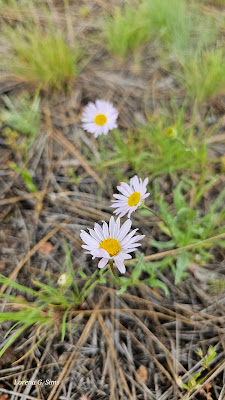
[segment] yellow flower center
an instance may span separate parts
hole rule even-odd
[[[94,121],[97,125],[102,126],[107,122],[107,117],[103,114],[99,114],[95,117]]]
[[[176,128],[172,127],[171,127],[167,129],[166,133],[166,137],[171,138],[176,138],[177,136],[177,132]]]
[[[131,194],[128,199],[128,205],[131,207],[135,206],[139,203],[141,196],[142,195],[138,192],[135,192]]]
[[[117,255],[120,251],[121,247],[119,241],[113,238],[108,238],[100,242],[100,248],[104,249],[105,250],[109,253],[110,257]]]

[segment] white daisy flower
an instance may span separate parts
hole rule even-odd
[[[87,250],[86,254],[91,254],[93,259],[96,257],[101,259],[98,264],[98,268],[103,268],[108,263],[110,259],[114,260],[117,267],[121,273],[125,273],[126,269],[124,264],[124,260],[132,258],[132,256],[128,253],[135,251],[141,244],[136,241],[143,239],[145,235],[140,235],[134,236],[134,235],[138,229],[134,229],[128,234],[132,223],[129,218],[120,228],[120,217],[115,222],[114,217],[110,217],[109,226],[104,220],[102,227],[97,223],[95,223],[94,229],[89,229],[89,234],[82,230],[80,236],[84,243],[86,244],[81,246]]]
[[[130,218],[131,213],[137,209],[142,203],[144,199],[148,197],[151,193],[146,193],[147,191],[148,177],[142,183],[142,179],[135,176],[130,179],[129,185],[126,183],[122,182],[120,186],[117,186],[118,191],[123,194],[112,194],[117,200],[112,200],[115,204],[111,205],[111,207],[115,208],[114,213],[120,217],[123,217],[128,212],[128,218]]]
[[[85,130],[91,133],[96,137],[103,134],[106,135],[111,130],[118,127],[116,121],[118,117],[118,113],[117,109],[113,105],[113,104],[107,101],[101,100],[96,100],[95,104],[90,101],[84,108],[82,116],[82,125]]]

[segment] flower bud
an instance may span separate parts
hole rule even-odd
[[[71,274],[67,273],[63,273],[59,278],[57,282],[58,282],[59,286],[63,287],[64,288],[65,288],[70,286],[73,280],[73,278]]]
[[[169,127],[166,132],[166,134],[165,132],[166,137],[171,138],[176,138],[178,135],[177,129],[173,127]]]

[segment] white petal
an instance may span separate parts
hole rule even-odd
[[[115,263],[117,267],[120,272],[120,273],[124,274],[126,270],[125,266],[123,262],[124,261],[119,260],[115,260]]]
[[[143,181],[143,185],[147,186],[148,182],[148,178],[145,178],[144,183]]]
[[[99,261],[98,266],[98,268],[102,269],[102,268],[106,267],[105,266],[108,262],[108,258],[103,258]]]
[[[117,238],[120,243],[122,241],[129,231],[131,227],[132,223],[130,219],[129,219],[127,220],[126,220],[124,224],[121,226],[119,234]]]
[[[98,235],[95,230],[91,229],[89,229],[89,232],[92,237],[100,243],[101,239]]]
[[[99,243],[87,233],[84,230],[80,235],[80,236],[84,243],[87,243],[85,244],[95,247],[93,248],[98,247],[99,247]]]
[[[118,256],[115,256],[113,257],[115,261],[118,257],[119,260],[124,259],[131,259],[132,257],[131,255],[122,251],[122,252],[119,253]]]
[[[121,240],[121,246],[123,246],[128,242],[131,240],[131,239],[135,234],[138,230],[138,228],[137,228],[133,230],[126,236]]]
[[[136,243],[135,241],[135,243],[127,245],[127,247],[123,250],[128,252],[132,251],[135,251],[133,249],[142,245],[141,243]]]
[[[91,252],[91,254],[95,257],[101,258],[105,258],[109,259],[110,257],[108,253],[105,249],[93,249]]]
[[[114,197],[117,199],[122,200],[127,202],[127,196],[122,195],[118,194],[113,194],[113,198]]]
[[[107,223],[104,221],[103,222],[103,231],[104,239],[107,239],[109,236],[109,231]]]
[[[115,199],[114,207],[123,207],[125,210],[125,208],[129,209],[129,205],[128,207],[127,202],[117,201]]]
[[[127,213],[127,210],[123,211],[120,212],[120,209],[115,210],[113,212],[121,218]]]
[[[104,236],[103,231],[101,227],[98,223],[95,223],[94,228],[95,232],[96,232],[100,239],[100,241],[103,241],[104,240]]]
[[[111,216],[110,218],[109,225],[109,236],[112,238],[114,238],[114,228],[115,222],[114,217]]]
[[[127,249],[125,250],[129,253],[134,252],[137,250],[138,246],[136,247],[131,249]]]
[[[120,218],[119,216],[115,222],[114,229],[114,238],[117,239],[118,237],[118,235],[120,231]]]
[[[108,124],[105,124],[102,128],[102,132],[104,135],[108,134],[109,130],[109,128]]]
[[[126,190],[127,190],[128,193],[131,194],[133,193],[133,191],[131,187],[131,186],[124,182],[121,183],[121,188],[122,188]]]
[[[129,209],[128,216],[129,219],[130,217],[133,211],[134,212],[135,211],[137,207],[131,207],[133,208]]]
[[[82,245],[81,247],[89,251],[92,251],[94,249],[93,246],[86,245]],[[96,247],[96,249],[97,249],[97,248]]]
[[[133,179],[133,184],[134,190],[138,192],[139,190],[140,185],[139,180],[137,176],[136,175]]]
[[[143,239],[146,236],[144,235],[138,235],[133,237],[129,234],[121,243],[121,245],[124,249],[125,248],[131,244]]]

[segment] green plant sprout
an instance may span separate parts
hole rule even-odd
[[[212,17],[201,12],[196,2],[184,0],[173,0],[169,3],[165,0],[153,0],[151,1],[145,0],[146,10],[149,17],[149,26],[155,36],[161,37],[161,40],[164,47],[171,55],[188,57],[192,54],[199,53],[208,46],[216,42],[219,30],[219,26]]]
[[[38,10],[45,24],[42,24],[38,18],[34,18],[34,13],[29,1],[25,1],[19,5],[14,0],[4,6],[10,6],[10,12],[14,11],[21,21],[12,27],[9,23],[5,21],[2,26],[2,41],[7,49],[4,58],[2,57],[0,64],[4,74],[7,76],[13,76],[17,81],[28,82],[42,90],[53,90],[58,91],[64,88],[69,89],[70,82],[78,75],[78,61],[82,58],[83,52],[79,47],[75,45],[75,37],[73,42],[68,32],[71,24],[70,14],[65,5],[65,26],[56,26],[58,25],[50,10],[46,4],[42,4]]]
[[[155,184],[155,198],[158,205],[162,217],[166,224],[161,221],[157,224],[166,235],[170,237],[170,240],[165,242],[159,241],[151,241],[151,245],[159,249],[170,249],[188,246],[199,242],[199,246],[189,250],[179,253],[175,258],[175,265],[173,264],[171,256],[168,256],[168,264],[172,268],[175,278],[175,284],[178,284],[186,275],[187,268],[191,261],[194,261],[197,255],[201,263],[203,263],[212,257],[204,248],[206,247],[210,248],[213,244],[209,241],[207,245],[201,246],[201,241],[205,240],[225,232],[225,227],[223,223],[225,219],[225,208],[224,204],[225,194],[225,188],[219,195],[214,203],[210,207],[208,213],[202,216],[199,209],[191,208],[187,202],[184,189],[190,190],[190,180],[188,183],[180,182],[174,190],[173,200],[174,212],[169,211],[168,206],[164,200],[162,195],[159,194],[157,186]],[[206,189],[206,187],[200,189],[195,195],[195,205],[200,201]],[[219,239],[215,242],[215,245],[225,246],[225,242]],[[147,215],[151,211],[145,210],[140,210],[140,213]]]
[[[117,295],[121,295],[123,293],[127,291],[128,287],[132,287],[144,284],[148,284],[151,288],[160,288],[164,291],[165,295],[169,295],[169,291],[166,285],[162,281],[157,278],[157,270],[154,270],[150,264],[149,263],[145,263],[143,259],[144,255],[142,254],[138,259],[138,263],[132,263],[131,261],[130,265],[133,267],[132,272],[129,278],[123,276],[119,278],[115,275],[115,270],[113,273],[114,277],[115,277],[115,283],[117,283],[120,287],[119,292],[118,290]],[[150,277],[140,280],[142,273],[147,273]]]
[[[7,108],[0,109],[0,120],[8,126],[13,129],[21,133],[25,137],[29,138],[28,147],[32,144],[35,137],[39,129],[40,123],[40,118],[39,109],[40,99],[37,94],[32,101],[28,96],[24,96],[16,99],[13,101],[6,95],[2,95],[1,97]]]
[[[0,322],[7,321],[15,322],[7,333],[6,337],[17,328],[17,330],[10,337],[0,352],[0,358],[6,350],[19,336],[23,332],[30,327],[36,326],[39,334],[43,331],[41,338],[43,340],[46,336],[45,328],[47,328],[47,332],[53,331],[55,326],[61,330],[61,340],[63,341],[68,328],[76,329],[77,323],[71,327],[71,323],[68,317],[74,310],[78,310],[89,294],[97,285],[106,282],[104,275],[106,271],[102,271],[96,270],[92,275],[88,276],[79,267],[78,274],[83,281],[82,287],[78,287],[77,279],[74,272],[68,245],[66,243],[66,262],[71,273],[63,273],[59,278],[57,284],[51,281],[48,285],[37,281],[33,281],[34,286],[38,289],[32,289],[13,281],[0,274],[0,283],[5,284],[22,294],[26,294],[30,299],[30,301],[14,296],[0,293],[0,297],[9,301],[8,305],[12,305],[18,311],[0,313]],[[40,344],[40,341],[37,341],[36,346]]]
[[[214,347],[210,346],[208,349],[207,353],[204,357],[203,354],[202,349],[199,349],[195,352],[200,356],[201,360],[201,367],[199,371],[190,378],[187,384],[183,383],[182,382],[182,387],[187,390],[187,394],[184,400],[188,400],[192,391],[204,386],[205,377],[202,377],[202,373],[207,369],[209,368],[210,364],[214,359],[216,356],[216,350]]]
[[[156,39],[161,41],[160,51],[162,59],[165,59],[165,55],[171,58],[180,58],[187,59],[196,55],[201,54],[202,51],[216,43],[221,24],[212,17],[201,12],[199,7],[194,1],[180,0],[172,0],[169,2],[166,0],[143,0],[137,4],[134,2],[124,7],[116,7],[112,16],[107,16],[104,21],[103,30],[103,35],[107,41],[107,48],[114,54],[124,59],[128,55],[129,51],[133,51],[139,47],[143,43]]]
[[[219,49],[210,50],[202,52],[202,54],[193,56],[188,59],[179,59],[182,67],[182,73],[179,79],[180,84],[185,87],[188,95],[198,102],[201,102],[208,98],[211,98],[223,92],[225,87],[225,78],[223,73],[225,64],[225,54],[222,48],[217,48]]]
[[[145,9],[142,3],[138,6],[126,5],[123,9],[119,7],[115,7],[114,14],[113,16],[106,16],[104,20],[103,35],[107,41],[106,45],[109,51],[123,59],[125,59],[129,52],[129,51],[133,51],[139,47],[143,43],[149,40],[151,35],[146,14]]]
[[[78,287],[77,278],[74,269],[69,248],[67,242],[65,242],[65,251],[66,255],[65,262],[62,269],[70,272],[63,272],[58,279],[57,284],[49,278],[49,283],[45,284],[37,281],[33,281],[34,286],[38,289],[32,289],[13,281],[0,274],[0,284],[5,284],[18,291],[22,294],[25,294],[31,298],[31,301],[14,296],[0,293],[0,297],[9,301],[18,310],[14,312],[5,312],[0,315],[0,322],[6,321],[10,321],[15,323],[6,334],[6,338],[18,325],[19,328],[10,338],[0,352],[0,357],[11,344],[17,339],[20,334],[28,328],[35,325],[39,333],[43,328],[48,327],[47,331],[53,330],[55,324],[61,331],[61,338],[64,340],[67,328],[71,325],[68,321],[68,317],[73,310],[78,310],[89,294],[98,284],[104,284],[106,281],[104,275],[106,271],[97,270],[90,276],[86,275],[80,267],[78,270],[78,275],[82,281],[82,286]],[[44,333],[43,339],[46,337]],[[39,341],[35,344],[38,345]]]
[[[193,171],[201,173],[205,175],[210,173],[210,168],[215,160],[211,160],[207,156],[208,151],[207,138],[213,134],[215,127],[211,128],[206,131],[205,121],[202,122],[198,129],[198,133],[192,134],[196,131],[195,124],[194,111],[189,124],[187,126],[186,117],[187,104],[185,102],[180,109],[173,101],[171,104],[172,111],[170,115],[166,113],[156,113],[151,116],[145,125],[140,126],[134,131],[129,130],[125,132],[116,129],[110,137],[99,138],[99,148],[101,158],[96,167],[102,172],[109,174],[109,176],[116,176],[118,180],[122,180],[121,165],[128,165],[134,171],[139,174],[143,174],[151,179],[164,174],[169,173],[171,177],[176,177],[180,172],[185,171],[186,176],[190,176]],[[107,153],[104,149],[107,148]]]
[[[218,295],[222,294],[225,290],[225,279],[223,278],[219,278],[221,279],[210,279],[208,283],[209,285],[209,289],[210,293],[214,295]]]
[[[38,190],[34,183],[33,182],[32,178],[28,169],[24,168],[22,168],[18,167],[15,163],[10,163],[9,166],[11,169],[19,174],[20,174],[23,179],[25,184],[28,191],[36,193]]]
[[[20,152],[25,162],[28,156],[28,152],[30,148],[33,144],[40,128],[40,118],[39,107],[40,99],[37,93],[32,101],[28,96],[22,96],[19,98],[17,98],[12,101],[7,95],[3,95],[2,98],[7,108],[0,109],[0,121],[7,126],[3,128],[3,134],[5,138],[7,145],[14,150]]]

